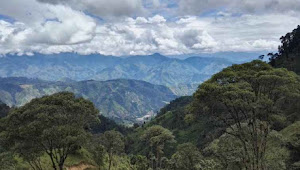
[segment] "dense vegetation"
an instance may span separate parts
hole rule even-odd
[[[268,54],[271,58],[270,59],[270,64],[275,67],[278,68],[287,68],[287,69],[295,72],[300,75],[300,27],[299,25],[296,29],[289,33],[288,33],[280,38],[282,44],[280,45],[278,49],[278,53],[273,54],[273,53]]]
[[[278,68],[272,67],[272,60],[284,60],[279,52],[278,58],[271,58],[271,64],[258,60],[243,64],[231,66],[216,74],[199,86],[193,96],[181,97],[162,108],[156,118],[147,123],[136,124],[131,128],[125,128],[102,116],[91,102],[83,98],[79,98],[68,92],[62,92],[40,98],[35,99],[19,108],[8,108],[5,104],[0,104],[1,117],[0,136],[0,170],[20,169],[53,170],[79,165],[91,169],[98,169],[119,170],[123,169],[142,170],[263,170],[296,170],[300,168],[300,77],[289,67],[283,65]],[[284,45],[279,48],[285,51],[286,46]]]

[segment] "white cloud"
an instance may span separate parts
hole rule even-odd
[[[69,11],[66,17],[60,13],[61,22],[50,21],[51,24],[45,24],[39,27],[27,28],[24,24],[18,23],[11,24],[5,21],[0,22],[0,31],[1,29],[0,39],[3,46],[0,49],[0,53],[15,52],[25,53],[30,52],[52,53],[67,52],[76,52],[84,54],[97,53],[108,55],[150,54],[157,52],[165,54],[175,54],[228,51],[260,51],[264,50],[271,51],[275,50],[279,44],[278,38],[282,35],[296,27],[296,23],[300,22],[298,17],[282,15],[265,15],[261,16],[251,15],[245,15],[240,18],[230,16],[226,17],[214,18],[184,17],[171,22],[159,15],[147,18],[141,17],[135,18],[129,18],[119,21],[95,25],[92,19],[82,13],[74,11]],[[57,11],[72,10],[61,6],[60,8],[56,8]],[[76,16],[76,20],[72,20],[72,16]]]
[[[274,12],[252,13],[250,9],[251,5],[256,5],[247,0],[240,3],[240,7],[245,13],[237,16],[228,11],[232,5],[236,5],[237,0],[233,0],[229,5],[223,3],[230,1],[228,0],[217,1],[226,6],[226,11],[219,11],[213,16],[204,17],[194,16],[180,16],[169,18],[163,15],[158,14],[146,16],[138,12],[145,10],[140,0],[114,0],[110,1],[98,0],[88,0],[84,1],[72,0],[57,0],[50,3],[41,3],[34,0],[28,0],[24,1],[16,0],[0,1],[0,14],[9,16],[15,19],[15,22],[8,22],[0,19],[0,54],[13,53],[17,53],[22,54],[36,52],[45,53],[76,52],[84,54],[95,53],[99,53],[107,55],[112,55],[149,54],[158,52],[171,55],[178,54],[227,51],[271,51],[275,50],[279,44],[279,37],[292,30],[300,23],[300,19],[296,13],[291,12],[279,13],[280,10],[273,6]],[[185,5],[193,6],[202,5],[201,8],[211,9],[217,7],[216,0],[208,1],[200,1],[186,0]],[[165,9],[168,1],[147,0],[154,6],[160,6],[160,9]],[[292,7],[288,7],[293,3],[288,0],[288,2],[286,11],[297,11],[297,4]],[[108,17],[103,21],[99,21],[91,15],[91,13]],[[259,2],[262,9],[265,4],[273,3],[277,0]],[[179,2],[179,8],[182,9],[183,1]],[[193,14],[193,8],[189,11]],[[123,5],[118,3],[123,1]],[[136,15],[139,17],[129,17]],[[103,2],[107,2],[105,6]],[[130,9],[129,13],[126,9]]]
[[[93,18],[90,17],[81,12],[77,11],[65,6],[59,5],[54,6],[52,5],[41,5],[37,3],[35,5],[33,2],[33,6],[40,7],[35,9],[33,8],[28,8],[31,10],[31,14],[37,15],[39,13],[43,14],[37,17],[33,17],[33,20],[29,21],[30,15],[28,18],[24,17],[28,12],[26,9],[19,11],[13,15],[18,21],[13,23],[5,22],[7,21],[0,20],[0,40],[1,45],[0,49],[0,53],[16,52],[19,53],[37,51],[54,46],[59,45],[64,46],[74,44],[82,43],[90,41],[94,38],[95,34],[96,24]],[[4,4],[8,7],[14,5],[15,1],[11,0],[11,4],[8,3]],[[5,14],[9,14],[13,11],[6,10]],[[71,49],[71,47],[67,47],[66,49]],[[40,11],[42,9],[45,11]]]
[[[149,23],[162,23],[166,22],[166,19],[163,17],[159,15],[155,15],[154,17],[150,18],[149,19]]]
[[[32,32],[28,36],[27,42],[32,43],[58,44],[62,44],[62,45],[82,43],[93,39],[95,30],[96,28],[96,24],[92,18],[88,16],[81,12],[75,11],[68,7],[62,6],[51,6],[48,8],[56,17],[54,20],[46,21],[40,25],[32,28]]]

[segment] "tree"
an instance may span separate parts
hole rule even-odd
[[[160,169],[161,167],[161,159],[164,153],[165,144],[173,142],[175,142],[174,137],[171,131],[169,131],[169,130],[157,125],[156,125],[148,128],[141,137],[141,140],[145,142],[150,148],[151,151],[150,152],[149,156],[152,157],[152,169]],[[155,160],[156,164],[154,166],[154,162]]]
[[[124,151],[125,144],[124,143],[124,139],[123,135],[119,132],[112,130],[110,131],[106,131],[101,138],[101,141],[104,147],[105,147],[108,154],[109,160],[109,167],[108,169],[110,170],[112,166],[113,156],[116,154],[120,153]]]
[[[93,136],[89,142],[85,145],[85,147],[92,155],[93,159],[98,166],[98,167],[100,170],[103,165],[104,167],[104,164],[106,156],[106,149],[101,142],[101,137],[98,135],[93,135]],[[101,122],[102,124],[102,121]]]
[[[2,118],[6,116],[7,116],[8,113],[10,109],[10,107],[0,101],[0,118]]]
[[[147,157],[140,155],[132,155],[130,159],[130,163],[138,170],[148,170],[148,162]]]
[[[274,115],[283,115],[287,117],[297,114],[297,108],[300,101],[299,87],[300,81],[297,75],[284,69],[274,69],[264,62],[256,60],[252,62],[240,65],[235,65],[225,69],[221,72],[215,75],[209,80],[202,84],[194,95],[195,99],[195,104],[201,106],[203,113],[208,113],[218,120],[216,125],[225,127],[227,133],[233,136],[243,144],[243,154],[241,158],[246,169],[265,169],[266,163],[264,159],[267,147],[267,140],[272,123],[271,118]]]
[[[4,151],[1,147],[0,150],[0,170],[15,170],[16,168],[17,161],[14,157],[13,153],[12,153],[8,151]]]
[[[287,68],[288,70],[296,72],[298,74],[300,74],[300,26],[299,26],[291,32],[280,38],[281,42],[281,44],[278,49],[278,53],[272,54],[274,53],[271,53],[267,56],[270,56],[270,64],[275,67],[278,68]]]
[[[43,168],[40,157],[42,156],[44,152],[38,147],[36,147],[34,143],[25,142],[23,143],[19,143],[16,145],[14,147],[13,151],[25,161],[28,163],[33,170],[43,170]]]
[[[290,159],[288,162],[288,169],[291,170],[296,170],[300,169],[300,121],[298,121],[294,123],[288,126],[288,127],[281,131],[282,135],[284,135],[287,142],[287,146],[290,152]]]
[[[172,159],[175,164],[175,169],[180,170],[198,170],[202,168],[201,162],[203,158],[202,154],[201,154],[196,146],[191,143],[185,143],[178,146],[177,149],[176,153],[172,155]]]
[[[16,151],[28,152],[30,154],[33,149],[36,152],[43,152],[47,154],[51,160],[53,169],[63,169],[64,163],[69,154],[81,147],[86,141],[89,134],[87,131],[91,122],[97,121],[98,110],[94,107],[93,103],[82,98],[76,98],[73,93],[61,92],[50,96],[46,96],[38,99],[34,99],[29,103],[12,111],[5,120],[6,124],[5,133],[8,144],[13,144],[12,148]]]
[[[260,60],[264,60],[265,55],[261,55],[257,58]]]
[[[240,140],[235,140],[237,139],[233,136],[226,133],[220,137],[212,142],[209,146],[204,149],[205,154],[208,155],[220,165],[222,165],[217,169],[228,169],[232,170],[239,169],[244,169],[243,160],[242,161],[243,155],[243,145]],[[267,144],[268,148],[265,154],[266,165],[266,169],[278,170],[282,170],[286,169],[286,163],[289,157],[289,153],[287,148],[285,146],[285,138],[279,133],[273,130],[269,133]],[[249,134],[248,137],[252,137]]]
[[[99,170],[100,170],[100,167],[104,165],[104,161],[106,153],[105,148],[104,146],[100,144],[96,144],[94,147],[94,148],[91,152],[93,155],[94,160],[97,164],[99,168]]]

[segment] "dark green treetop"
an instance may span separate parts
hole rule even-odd
[[[7,143],[11,144],[15,151],[26,151],[31,152],[33,149],[36,154],[37,151],[44,152],[50,157],[54,169],[62,169],[63,165],[69,154],[81,147],[86,141],[89,134],[87,131],[91,123],[97,121],[98,110],[94,107],[93,103],[82,98],[76,98],[74,94],[67,92],[61,92],[53,95],[35,99],[22,107],[15,109],[10,113],[6,119],[6,129],[5,134],[7,139]]]

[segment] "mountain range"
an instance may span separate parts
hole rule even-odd
[[[154,85],[144,81],[123,79],[104,81],[96,81],[92,80],[80,81],[71,81],[67,82],[59,81],[56,82],[52,81],[47,81],[36,79],[17,77],[11,77],[9,78],[0,78],[0,100],[10,106],[21,106],[27,103],[31,100],[35,98],[63,91],[69,91],[74,93],[78,96],[91,100],[100,111],[101,115],[107,116],[120,123],[126,123],[124,124],[133,123],[139,121],[143,121],[144,118],[154,116],[158,110],[170,101],[176,98],[176,97],[169,88],[161,85]]]
[[[36,78],[49,81],[64,81],[68,82],[72,80],[78,81],[89,80],[94,80],[103,81],[117,79],[129,79],[142,80],[154,84],[168,86],[177,96],[190,95],[193,93],[200,83],[206,80],[212,75],[233,64],[235,62],[219,57],[191,57],[184,59],[169,58],[157,53],[152,55],[140,56],[119,57],[111,56],[106,56],[98,54],[82,55],[71,53],[61,53],[48,55],[40,54],[18,56],[16,55],[8,55],[0,58],[0,77],[21,77]]]

